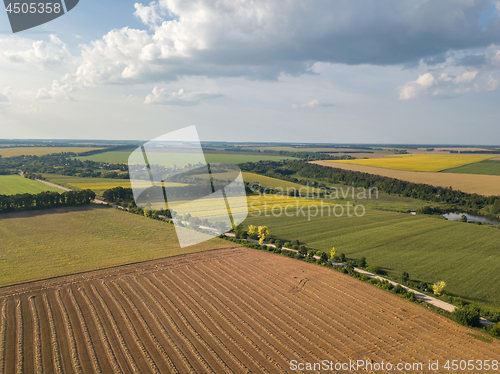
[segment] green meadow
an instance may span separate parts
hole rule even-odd
[[[0,194],[7,195],[23,194],[24,193],[35,194],[46,191],[51,191],[62,192],[62,190],[44,184],[40,182],[25,178],[18,175],[0,175]]]
[[[500,160],[487,160],[481,161],[476,163],[470,164],[455,168],[444,170],[441,172],[448,173],[454,173],[471,174],[494,175],[500,175]]]

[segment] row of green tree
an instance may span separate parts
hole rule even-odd
[[[348,155],[338,156],[332,156],[326,153],[322,153],[306,151],[301,150],[293,151],[276,150],[268,149],[258,150],[248,149],[237,147],[232,147],[230,148],[224,148],[224,151],[233,152],[256,152],[268,154],[284,156],[288,157],[292,157],[306,161],[321,160],[338,160],[353,159],[353,157]]]
[[[36,194],[32,194],[0,195],[0,213],[50,208],[68,206],[74,206],[88,204],[95,198],[95,193],[90,190],[84,190],[80,191],[66,191],[61,193],[55,192],[43,192]]]
[[[243,171],[255,173],[296,183],[304,184],[303,180],[308,179],[313,187],[324,187],[329,184],[343,184],[356,187],[370,188],[375,187],[384,192],[392,194],[435,202],[445,203],[474,210],[488,208],[491,214],[500,214],[500,196],[486,196],[467,193],[449,188],[410,182],[382,176],[301,162],[293,161],[262,161],[257,163],[246,163],[239,166]]]

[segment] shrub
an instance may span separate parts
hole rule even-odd
[[[363,281],[367,282],[371,280],[371,277],[367,276],[369,275],[363,274],[362,274],[360,278]]]
[[[399,284],[397,285],[393,288],[392,287],[391,292],[396,293],[394,294],[406,293],[406,290]]]
[[[500,336],[500,323],[498,323],[496,324],[491,326],[488,330],[489,333],[494,336]]]
[[[276,248],[277,248],[281,249],[282,247],[281,241],[280,240],[276,240],[274,244],[275,244]]]
[[[358,266],[362,268],[365,268],[367,265],[366,256],[365,258],[364,256],[360,258],[358,262]]]
[[[339,261],[341,262],[345,262],[346,260],[345,256],[342,252],[339,256]]]
[[[290,242],[285,242],[283,246],[287,248],[290,248],[290,244],[291,246]]]
[[[394,287],[393,286],[389,281],[385,280],[381,280],[378,286],[383,289],[390,290]]]
[[[371,265],[367,267],[366,270],[367,271],[374,274],[381,275],[385,274],[385,271],[384,271],[380,268],[377,266]]]
[[[274,244],[275,242],[276,241],[272,238],[268,240],[269,243]]]
[[[441,295],[443,291],[446,286],[446,284],[444,281],[440,281],[436,283],[432,286],[432,287],[434,294],[439,296]]]
[[[476,327],[480,326],[480,311],[478,307],[471,305],[467,305],[463,307],[457,307],[452,313],[453,317],[456,322],[465,326]]]
[[[407,291],[406,295],[406,299],[408,299],[410,301],[415,302],[416,300],[415,293],[411,292],[412,291]]]
[[[340,272],[345,274],[349,272],[348,271],[344,266],[336,266],[336,269]]]
[[[306,246],[305,245],[302,245],[298,246],[298,248],[299,252],[303,255],[306,255],[308,252],[308,250]],[[294,248],[295,250],[295,245]]]

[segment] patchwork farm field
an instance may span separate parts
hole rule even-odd
[[[475,193],[488,196],[493,195],[500,195],[500,176],[494,175],[479,175],[437,172],[420,172],[397,170],[362,165],[341,163],[334,163],[326,161],[314,161],[310,162],[320,165],[349,170],[384,176],[397,179],[404,180],[416,183],[422,183],[436,186],[447,187],[451,186],[453,189],[471,193]]]
[[[323,216],[309,217],[299,214],[282,215],[278,218],[271,215],[246,218],[245,225],[263,225],[268,226],[273,236],[286,241],[298,239],[308,246],[328,252],[332,247],[351,258],[360,258],[365,255],[369,265],[377,265],[398,277],[405,271],[409,272],[412,279],[417,279],[428,283],[443,280],[448,284],[447,289],[450,293],[472,300],[500,307],[500,255],[498,244],[500,240],[500,232],[498,228],[445,220],[430,216],[381,211],[367,208],[364,217],[349,216],[336,217],[325,209]]]
[[[42,174],[44,178],[48,181],[62,186],[68,188],[77,190],[86,189],[88,188],[94,191],[98,195],[102,194],[105,190],[116,187],[130,188],[130,181],[125,179],[98,178],[94,178],[67,176],[55,174],[49,174],[45,173],[47,174]]]
[[[394,295],[332,270],[263,252],[237,248],[193,254],[30,284],[0,289],[0,368],[6,372],[95,373],[285,373],[291,372],[290,361],[317,362],[328,359],[335,363],[362,360],[378,363],[420,363],[457,357],[464,360],[492,360],[500,356],[500,342],[495,340],[490,343],[477,340],[469,334],[470,330]],[[417,368],[405,372],[426,372]]]
[[[50,191],[61,192],[61,190],[57,188],[45,185],[39,182],[22,177],[18,175],[0,175],[0,195],[11,195],[27,193],[31,194],[35,194],[46,191]]]
[[[103,149],[104,148],[80,147],[10,147],[8,148],[0,148],[0,155],[5,158],[26,155],[40,156],[45,155],[56,153],[71,152],[77,153]]]
[[[466,165],[457,168],[447,169],[443,172],[450,173],[473,174],[492,175],[500,175],[500,160],[487,160],[475,163]]]
[[[130,181],[128,180],[105,178],[97,178],[77,177],[46,173],[42,175],[46,180],[59,185],[72,189],[80,190],[81,189],[90,189],[98,194],[102,194],[107,189],[116,187],[131,188]],[[287,188],[305,188],[304,186],[294,183],[279,180],[252,173],[243,172],[244,181],[250,183],[259,183],[263,186],[274,188],[278,187]],[[171,183],[170,185],[183,185]],[[314,190],[311,187],[310,191]]]
[[[230,153],[206,153],[205,158],[208,163],[229,163],[236,164],[248,162],[256,162],[264,160],[271,160],[276,161],[286,159],[293,159],[293,157],[261,154],[263,155],[247,154],[243,152],[238,154]],[[89,160],[98,162],[115,163],[128,163],[128,158],[131,152],[132,151],[110,151],[87,156],[75,157],[80,160]],[[172,153],[168,155],[168,160],[162,166],[173,166],[177,164],[183,164],[189,161],[189,154],[183,153]],[[193,162],[197,162],[200,157],[196,154],[192,154]]]
[[[99,178],[67,176],[55,174],[43,174],[43,176],[47,181],[75,190],[79,190],[90,189],[100,196],[105,190],[116,187],[131,188],[130,180],[126,179]],[[186,184],[178,183],[168,183],[168,186],[174,187],[175,186],[183,186]]]
[[[444,170],[478,162],[489,159],[496,156],[488,155],[466,155],[444,154],[405,154],[401,155],[394,155],[386,156],[382,158],[364,159],[332,161],[327,162],[334,163],[353,164],[367,166],[406,171],[431,172],[438,172]]]
[[[8,285],[121,265],[199,251],[203,251],[227,246],[222,240],[213,240],[199,245],[181,249],[173,225],[106,207],[93,206],[89,207],[52,209],[40,211],[0,214],[0,287]]]

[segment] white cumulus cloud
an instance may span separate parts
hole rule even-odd
[[[66,62],[72,59],[72,55],[68,50],[66,44],[61,41],[56,35],[50,35],[48,41],[39,40],[35,41],[31,41],[27,39],[19,38],[14,39],[10,38],[0,39],[0,58],[8,62],[18,64],[24,64],[36,67],[43,70],[57,67]]]
[[[153,89],[151,94],[147,95],[145,102],[147,104],[177,105],[184,106],[192,106],[197,105],[204,101],[220,97],[222,97],[221,93],[207,91],[203,92],[185,92],[183,88],[176,92],[170,92],[165,88],[160,88],[156,86]]]
[[[314,99],[309,102],[301,104],[293,104],[292,107],[293,109],[304,108],[310,108],[325,107],[329,107],[334,106],[334,104],[326,102],[321,101],[317,99]]]

